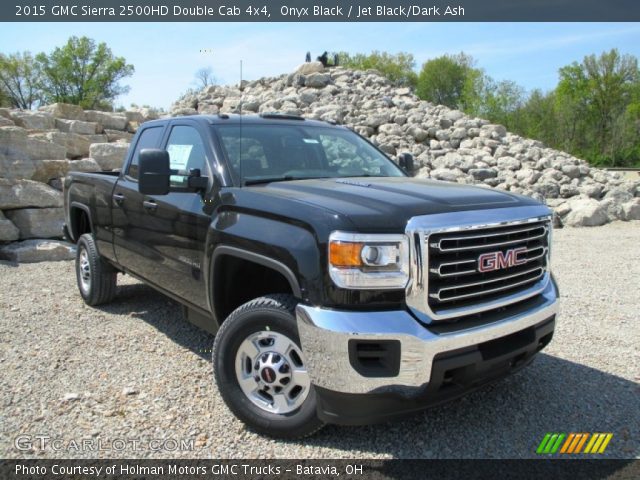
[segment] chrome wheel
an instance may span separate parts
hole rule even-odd
[[[297,409],[303,404],[309,393],[311,384],[302,352],[295,342],[281,333],[270,331],[260,331],[249,336],[241,344],[236,354],[235,371],[240,388],[252,403],[265,411],[276,414],[287,414]]]
[[[78,266],[79,270],[80,285],[84,293],[88,293],[90,289],[91,285],[91,269],[88,252],[85,247],[81,247]]]

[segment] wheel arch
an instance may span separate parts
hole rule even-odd
[[[219,324],[222,324],[226,317],[236,308],[247,301],[266,294],[289,293],[298,299],[302,299],[302,291],[298,279],[292,270],[282,262],[273,258],[243,249],[231,246],[221,245],[214,250],[210,263],[208,296],[209,306]],[[248,281],[244,284],[242,289],[234,289],[237,276],[248,272],[254,272],[262,277],[256,282],[252,283]],[[244,279],[248,280],[245,275]]]
[[[89,207],[78,202],[71,202],[69,208],[69,222],[70,222],[68,230],[72,240],[76,243],[82,234],[87,233],[96,233],[93,227],[93,223]]]

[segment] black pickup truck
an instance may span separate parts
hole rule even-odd
[[[360,424],[390,419],[458,396],[527,365],[551,339],[555,325],[558,291],[549,269],[552,225],[550,209],[529,198],[491,189],[411,178],[412,157],[403,153],[397,165],[371,143],[345,127],[296,117],[270,114],[258,116],[194,116],[158,120],[142,124],[119,173],[71,173],[65,182],[66,236],[77,243],[76,274],[80,292],[87,305],[97,305],[114,299],[118,272],[130,274],[183,304],[187,319],[215,335],[212,358],[214,374],[220,393],[231,411],[253,429],[275,437],[299,437],[313,433],[325,423]]]

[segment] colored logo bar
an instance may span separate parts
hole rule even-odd
[[[581,453],[586,454],[600,454],[604,453],[613,436],[613,433],[571,433],[567,434],[563,433],[547,433],[538,447],[536,451],[537,454],[577,454]]]

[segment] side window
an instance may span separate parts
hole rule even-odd
[[[171,131],[167,144],[166,149],[169,154],[171,169],[179,170],[179,175],[172,175],[170,183],[172,187],[183,187],[187,185],[187,181],[189,170],[194,169],[200,169],[203,175],[207,175],[206,168],[206,161],[204,144],[200,135],[195,128],[188,126],[174,126]]]
[[[138,171],[139,153],[142,149],[149,148],[159,148],[159,145],[163,131],[163,127],[161,126],[148,128],[143,130],[138,140],[134,151],[132,160],[126,173],[130,177],[137,180],[138,178]]]

